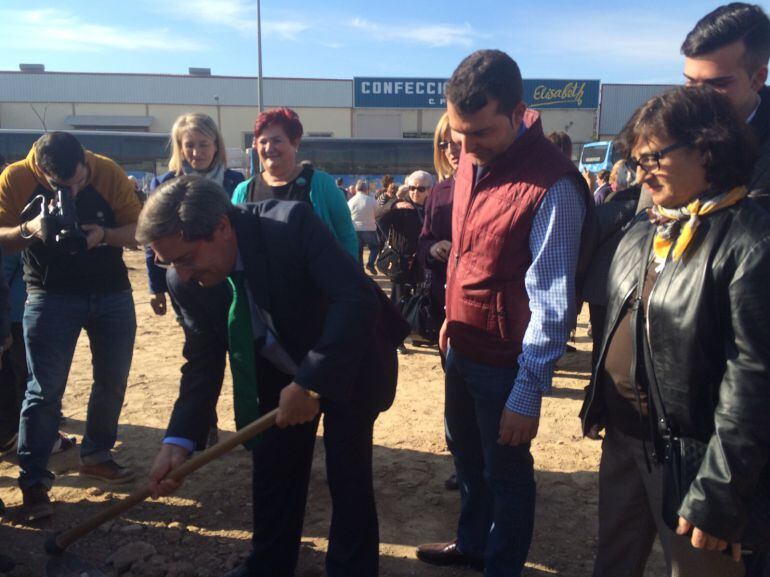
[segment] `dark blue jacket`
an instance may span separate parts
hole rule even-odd
[[[390,406],[394,398],[397,376],[396,349],[410,329],[378,286],[362,272],[357,262],[348,255],[307,203],[268,200],[257,203],[237,206],[230,217],[252,298],[267,326],[298,367],[294,382],[321,395],[323,408],[326,403],[347,405],[362,411],[382,411]],[[175,404],[166,436],[191,439],[200,447],[204,446],[211,413],[216,405],[224,374],[227,351],[227,320],[231,297],[226,282],[211,288],[183,282],[172,268],[168,275],[169,293],[178,306],[185,334],[184,357],[179,397]],[[264,413],[274,407],[262,406]]]

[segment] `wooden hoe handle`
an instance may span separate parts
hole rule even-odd
[[[195,455],[177,467],[171,470],[165,478],[181,481],[190,474],[259,434],[272,427],[275,423],[278,409],[273,410],[238,431],[232,436]],[[60,533],[50,536],[45,545],[46,550],[51,556],[63,553],[70,545],[106,522],[122,514],[147,499],[150,495],[150,488],[146,485],[131,494],[125,499],[108,507],[101,512],[72,528]]]

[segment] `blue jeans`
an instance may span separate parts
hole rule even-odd
[[[359,261],[363,266],[363,249],[365,244],[369,249],[368,266],[373,266],[376,261],[379,251],[380,244],[378,235],[376,231],[357,231],[359,249]]]
[[[485,561],[485,577],[515,577],[520,575],[527,557],[532,537],[535,505],[535,485],[533,463],[529,443],[514,447],[497,444],[500,419],[517,374],[518,368],[499,368],[471,361],[449,348],[446,361],[445,396],[445,426],[448,446],[454,458],[461,499],[461,509],[457,532],[458,549],[467,555]]]
[[[59,412],[75,348],[82,328],[86,330],[90,342],[94,380],[89,400],[85,433],[81,447],[81,458],[84,463],[98,463],[111,459],[111,450],[116,442],[118,421],[122,406],[132,357],[136,326],[135,311],[131,291],[99,294],[71,295],[31,292],[26,302],[23,321],[29,377],[21,413],[18,452],[20,470],[19,485],[23,490],[41,482],[49,488],[55,476],[47,468],[48,460],[58,432]]]

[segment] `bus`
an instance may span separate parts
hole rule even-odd
[[[585,144],[582,149],[579,164],[579,169],[581,173],[586,170],[593,173],[597,173],[603,170],[610,170],[616,161],[620,159],[619,155],[613,141],[598,141]]]
[[[433,139],[408,138],[404,139],[327,138],[307,137],[302,139],[297,156],[297,161],[309,161],[315,167],[343,180],[345,187],[359,179],[367,181],[372,188],[379,186],[383,175],[389,174],[398,182],[403,182],[406,176],[417,170],[433,171]],[[245,148],[251,147],[251,135],[247,135],[244,142]]]
[[[169,156],[169,138],[167,134],[137,132],[97,131],[67,130],[88,150],[112,159],[127,171],[156,172],[158,162],[166,164]],[[42,130],[0,129],[0,152],[10,163],[25,158],[34,143],[45,132]]]
[[[433,171],[433,139],[421,138],[391,139],[335,138],[307,137],[302,139],[296,160],[312,162],[313,166],[336,177],[342,177],[346,186],[360,179],[366,180],[373,186],[379,186],[383,174],[391,174],[397,182],[402,182],[407,175],[416,170]],[[158,174],[165,171],[170,153],[168,133],[67,130],[87,149],[112,159],[129,173],[136,173],[137,178],[148,173]],[[0,152],[10,163],[25,158],[35,141],[43,134],[44,130],[0,129]],[[228,164],[236,168],[249,166],[248,156],[244,154],[252,144],[252,133],[243,132],[243,148],[227,148]]]

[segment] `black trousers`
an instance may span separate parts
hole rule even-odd
[[[26,355],[23,334],[22,322],[11,323],[11,333],[13,340],[11,348],[2,354],[2,367],[0,371],[0,444],[6,443],[14,434],[18,432],[21,406],[26,389],[27,373]]]
[[[178,304],[172,296],[170,292],[166,293],[167,298],[170,303],[175,315],[176,320],[180,327],[184,326],[183,320],[183,316],[180,308]],[[213,412],[210,423],[210,427],[214,429],[218,428],[218,416],[215,405]]]
[[[372,476],[372,432],[376,413],[355,408],[322,402],[327,477],[332,501],[332,515],[325,569],[329,577],[374,577],[378,574],[379,534]],[[246,564],[255,577],[292,577],[297,564],[314,447],[319,418],[307,424],[280,429],[273,427],[263,434],[253,452],[253,550]],[[264,413],[277,406],[281,388],[290,382],[291,378],[281,373],[268,363],[259,360],[257,366],[261,408]]]

